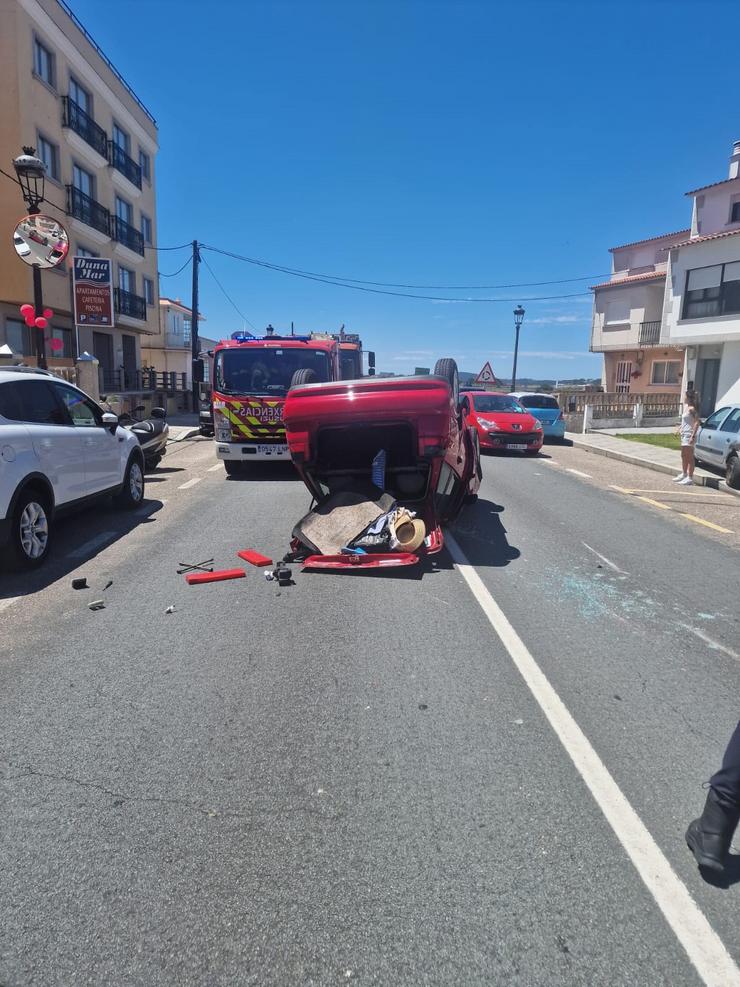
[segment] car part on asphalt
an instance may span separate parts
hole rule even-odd
[[[164,613],[167,614],[171,614],[176,612],[176,609],[174,605],[170,605],[165,609]]]
[[[272,564],[272,559],[265,556],[260,553],[253,550],[244,550],[237,552],[237,556],[257,567],[263,567]]]
[[[88,610],[95,611],[99,610],[104,609],[106,605],[104,601],[102,600],[95,600],[88,604]]]
[[[86,577],[77,577],[73,579],[71,584],[73,589],[78,590],[84,589],[88,588],[87,580]]]
[[[213,565],[214,559],[211,558],[202,562],[193,564],[184,562],[180,562],[177,564],[181,567],[177,571],[178,575],[184,574],[191,571],[198,570],[205,572],[213,572]]]
[[[210,572],[196,573],[186,575],[186,582],[190,585],[236,579],[246,577],[246,572],[242,569],[231,569],[229,570],[218,570]]]
[[[280,587],[290,586],[293,582],[291,569],[286,566],[278,566],[274,571],[274,576]]]

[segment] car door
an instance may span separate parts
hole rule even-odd
[[[82,392],[61,381],[54,381],[52,385],[65,408],[82,443],[88,490],[91,494],[109,489],[121,483],[123,467],[122,462],[122,439],[103,424],[102,413],[98,406]]]
[[[717,434],[716,441],[721,458],[721,465],[724,467],[726,465],[728,454],[732,446],[740,437],[740,407],[733,407],[722,423]]]
[[[714,466],[723,466],[722,455],[720,447],[719,430],[730,411],[730,407],[724,407],[714,412],[700,429],[697,435],[695,454],[702,461]]]
[[[72,424],[65,407],[60,401],[49,379],[32,378],[27,380],[16,381],[9,385],[15,389],[14,398],[10,412],[27,428],[38,462],[39,471],[48,478],[53,488],[55,503],[57,507],[86,496],[86,479],[82,439],[78,431]]]

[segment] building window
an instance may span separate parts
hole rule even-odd
[[[14,319],[7,319],[5,326],[5,336],[7,344],[15,355],[31,356],[35,353],[32,344],[30,330],[23,321]]]
[[[152,244],[152,219],[143,213],[141,215],[141,231],[145,244]]]
[[[46,166],[47,176],[59,182],[59,148],[40,134],[38,136],[38,155]]]
[[[80,257],[92,258],[99,257],[99,254],[88,249],[78,244],[76,255]]]
[[[112,135],[113,143],[115,144],[128,155],[130,150],[130,139],[129,134],[118,125],[119,124],[114,123],[112,129]]]
[[[129,225],[132,225],[133,217],[133,208],[131,204],[118,196],[115,197],[115,208],[116,216],[121,220],[125,222]]]
[[[651,384],[658,385],[677,385],[679,381],[680,361],[655,361],[652,366]]]
[[[148,181],[151,181],[151,165],[150,156],[141,149],[139,151],[139,163],[141,170],[142,177]]]
[[[34,40],[34,73],[51,87],[55,87],[55,58],[53,53],[47,48],[36,38]]]
[[[606,306],[604,322],[606,326],[622,326],[630,321],[631,314],[630,299],[628,295],[622,295],[622,297],[611,299],[606,302]]]
[[[154,291],[154,281],[145,277],[143,279],[144,295],[147,305],[152,306],[155,304]]]
[[[120,265],[118,270],[119,278],[119,288],[123,291],[135,294],[135,272]]]
[[[683,310],[683,319],[703,318],[721,315],[740,313],[740,262],[732,262],[687,271],[686,294]]]
[[[95,193],[94,176],[78,165],[73,164],[72,183],[75,188],[91,199],[95,199]]]
[[[192,337],[192,319],[184,315],[183,320],[183,340],[185,344],[190,344]]]
[[[739,200],[732,203],[730,221],[732,223],[740,222],[740,200]]]
[[[92,116],[92,100],[88,91],[78,83],[74,77],[70,77],[69,84],[69,99],[73,101],[80,109],[90,116]]]

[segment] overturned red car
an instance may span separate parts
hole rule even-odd
[[[373,478],[373,464],[382,449],[384,456],[383,492],[402,510],[406,509],[423,522],[426,537],[414,552],[394,551],[313,555],[303,563],[307,568],[348,568],[415,564],[420,556],[439,552],[443,545],[441,524],[454,520],[466,502],[476,499],[482,477],[478,434],[466,417],[454,359],[438,360],[433,376],[378,378],[307,384],[290,388],[284,408],[286,435],[292,460],[319,508],[340,493],[367,488]]]

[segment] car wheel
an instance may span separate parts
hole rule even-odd
[[[47,498],[39,490],[31,489],[20,495],[13,514],[11,533],[11,549],[14,568],[21,569],[32,569],[41,565],[48,555],[51,531],[50,510]]]
[[[115,499],[117,505],[124,509],[133,509],[137,507],[143,502],[145,485],[143,464],[137,456],[132,456],[129,460],[124,477],[124,481],[121,490]]]
[[[291,381],[291,387],[318,382],[318,377],[314,370],[310,368],[302,368],[294,372]]]
[[[733,456],[727,461],[726,478],[727,485],[734,489],[740,489],[740,460],[737,456]]]
[[[457,365],[455,360],[451,358],[442,358],[437,361],[434,368],[434,376],[439,376],[445,378],[449,384],[452,392],[454,402],[456,409],[459,405],[459,378]]]
[[[245,465],[242,461],[234,460],[224,460],[224,466],[227,476],[237,476],[243,474]]]

